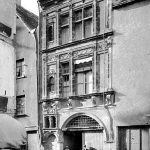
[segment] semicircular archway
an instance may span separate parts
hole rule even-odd
[[[105,125],[99,118],[94,115],[89,114],[85,113],[77,113],[73,115],[68,118],[63,124],[61,128],[62,131],[84,131],[88,130],[90,131],[95,130],[95,131],[97,130],[102,131],[103,129],[106,135],[106,140],[110,139],[109,138],[109,134],[107,129]]]

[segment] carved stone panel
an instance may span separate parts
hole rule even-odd
[[[111,47],[112,43],[112,38],[110,37],[100,42],[98,46],[98,51],[102,51],[107,50]]]
[[[46,60],[47,58],[47,63],[51,63],[56,61],[56,56],[54,55],[47,55]]]
[[[76,57],[74,58],[78,57],[91,54],[94,52],[94,48],[90,47],[91,48],[87,48],[82,50],[76,51],[73,53],[73,57]]]

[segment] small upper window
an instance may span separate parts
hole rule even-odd
[[[50,24],[49,26],[48,24],[47,31],[47,41],[51,41],[50,42],[54,41],[54,24]]]
[[[21,60],[17,60],[16,65],[16,76],[17,78],[22,77],[26,76],[25,75],[25,70],[24,59],[19,59]]]

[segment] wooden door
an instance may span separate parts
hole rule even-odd
[[[82,135],[82,145],[86,145],[87,149],[90,150],[102,150],[103,146],[103,133],[101,132],[94,132],[90,131],[92,132],[83,132]]]

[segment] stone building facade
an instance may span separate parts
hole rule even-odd
[[[149,121],[150,105],[148,104],[149,96],[149,88],[150,86],[148,77],[150,73],[149,70],[149,34],[150,20],[146,14],[149,14],[150,2],[145,0],[141,1],[129,0],[67,0],[62,1],[56,0],[52,1],[44,0],[39,0],[40,8],[40,13],[39,36],[40,40],[39,51],[39,59],[40,93],[39,104],[40,112],[39,116],[42,136],[42,141],[44,149],[63,150],[65,146],[69,146],[71,150],[81,149],[84,145],[91,150],[132,150],[136,149],[147,150],[150,148],[148,143],[149,139]]]

